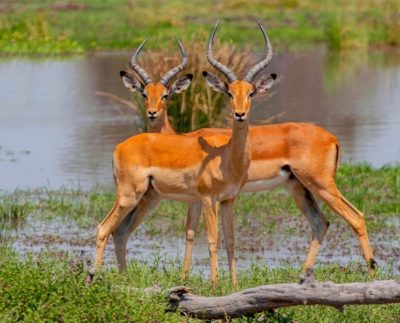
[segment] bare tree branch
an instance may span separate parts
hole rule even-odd
[[[135,110],[135,112],[140,112],[138,107],[135,104],[128,100],[126,100],[115,95],[111,93],[107,92],[100,91],[96,91],[95,93],[96,95],[106,97],[118,103],[129,107]]]
[[[305,306],[317,304],[331,306],[341,311],[344,305],[400,303],[400,281],[394,280],[377,281],[364,283],[354,283],[336,284],[332,282],[326,282],[322,283],[318,282],[314,279],[313,271],[309,270],[306,275],[301,276],[299,283],[268,285],[261,286],[245,290],[225,296],[217,297],[205,297],[199,296],[189,293],[189,289],[185,287],[175,287],[169,291],[169,301],[172,309],[181,311],[183,314],[202,319],[216,319],[233,318],[250,315],[272,309],[291,306],[301,305]]]

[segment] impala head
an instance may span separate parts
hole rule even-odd
[[[264,29],[260,23],[258,23],[266,43],[266,58],[251,68],[246,75],[243,80],[238,80],[234,73],[226,66],[217,61],[213,56],[212,51],[214,37],[220,20],[218,20],[211,34],[208,47],[207,58],[210,64],[227,78],[229,82],[228,84],[220,79],[217,75],[203,70],[203,74],[209,86],[216,91],[222,92],[228,95],[231,101],[231,107],[233,114],[235,120],[240,121],[246,120],[251,106],[251,98],[255,96],[256,94],[266,92],[273,84],[277,74],[268,74],[261,76],[255,84],[252,83],[256,75],[269,64],[272,58],[272,49],[267,35]]]
[[[131,91],[140,93],[143,97],[148,118],[151,123],[155,123],[159,122],[161,116],[165,113],[166,105],[166,101],[171,94],[176,93],[181,93],[186,90],[189,86],[193,77],[193,74],[188,74],[178,79],[169,87],[168,84],[177,74],[186,68],[187,64],[187,58],[185,50],[179,39],[178,42],[182,58],[181,64],[171,69],[161,78],[159,82],[153,82],[152,80],[145,70],[136,63],[137,58],[141,50],[148,40],[150,38],[146,38],[133,54],[130,62],[130,66],[142,80],[142,81],[126,71],[120,71],[120,75],[125,86],[127,88]]]

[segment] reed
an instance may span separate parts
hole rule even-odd
[[[13,229],[20,228],[24,224],[27,217],[31,209],[30,203],[20,198],[17,194],[12,196],[3,196],[0,200],[0,242],[7,241],[10,233]]]

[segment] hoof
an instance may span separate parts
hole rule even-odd
[[[369,260],[368,263],[368,268],[373,271],[377,269],[377,265],[378,266],[376,261],[373,258]]]

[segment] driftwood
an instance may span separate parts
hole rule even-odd
[[[328,305],[343,311],[343,305],[400,303],[400,280],[388,280],[363,283],[354,283],[336,284],[332,282],[317,282],[314,278],[313,271],[309,270],[306,274],[301,276],[299,283],[266,285],[244,290],[230,295],[218,297],[203,297],[189,293],[189,289],[185,287],[175,287],[169,291],[169,300],[172,310],[179,310],[182,314],[203,319],[214,319],[233,318],[250,315],[268,310],[284,307],[300,305]]]

